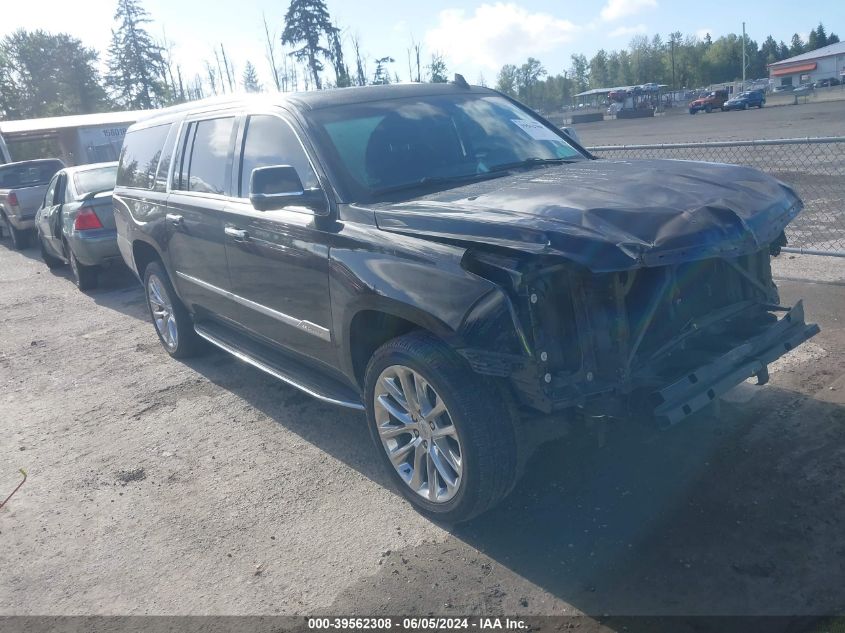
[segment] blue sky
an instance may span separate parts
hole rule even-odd
[[[712,0],[691,3],[674,0],[526,0],[506,2],[459,0],[394,1],[362,0],[326,0],[331,14],[348,38],[357,33],[372,75],[377,57],[392,56],[397,60],[391,67],[403,80],[408,78],[407,52],[412,38],[423,44],[425,60],[436,50],[445,55],[450,72],[461,72],[473,83],[482,75],[490,84],[503,63],[520,63],[530,56],[538,57],[550,72],[557,73],[569,67],[571,53],[583,53],[589,57],[600,48],[616,49],[625,47],[635,33],[666,35],[675,29],[690,34],[709,32],[714,36],[739,31],[744,20],[750,37],[761,42],[770,32],[776,39],[788,41],[794,31],[805,34],[820,21],[841,37],[845,36],[845,3],[841,0],[810,0],[783,2]],[[239,75],[247,58],[257,66],[263,82],[270,83],[264,50],[263,13],[278,32],[289,0],[242,0],[236,3],[204,0],[145,0],[144,5],[156,21],[148,27],[157,38],[165,34],[174,45],[174,57],[182,64],[186,77],[202,71],[204,59],[213,59],[213,45],[223,42]],[[70,32],[88,45],[104,51],[109,41],[115,0],[87,0],[71,3],[61,0],[4,0],[0,35],[21,27]],[[351,45],[346,53],[351,63]]]

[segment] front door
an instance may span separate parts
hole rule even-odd
[[[230,283],[224,241],[223,212],[231,184],[231,159],[237,120],[233,115],[185,122],[179,144],[172,187],[167,203],[166,225],[167,239],[166,249],[170,260],[175,285],[182,299],[200,316],[205,312],[228,318],[235,317],[236,304],[228,297]]]
[[[62,204],[65,198],[65,191],[66,176],[60,172],[55,175],[48,186],[42,206],[37,214],[36,221],[41,238],[50,252],[64,257],[63,245],[61,239],[61,216]]]
[[[291,125],[284,119],[272,114],[256,114],[247,118],[242,139],[242,159],[233,171],[238,182],[238,201],[227,206],[224,222],[226,249],[232,281],[232,292],[238,296],[240,305],[238,321],[247,329],[288,349],[331,364],[335,363],[335,354],[331,345],[329,281],[329,247],[336,234],[320,227],[319,219],[308,208],[296,207],[261,212],[253,208],[248,199],[250,174],[254,168],[273,165],[290,165],[296,168],[305,188],[319,187],[317,175]]]

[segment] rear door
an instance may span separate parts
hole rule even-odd
[[[233,185],[238,199],[227,207],[225,217],[226,248],[232,280],[232,290],[240,304],[238,321],[247,329],[286,348],[329,363],[335,362],[329,326],[331,321],[328,266],[330,247],[337,233],[323,225],[310,209],[293,206],[277,210],[257,211],[248,200],[250,176],[254,168],[275,165],[295,166],[305,189],[321,186],[316,171],[299,138],[292,122],[276,113],[254,113],[245,119],[238,146],[238,161],[233,170]]]
[[[237,116],[231,112],[185,120],[178,142],[173,178],[167,204],[166,224],[167,246],[175,284],[181,297],[197,314],[205,312],[233,319],[235,303],[228,297],[230,285],[224,240],[223,211],[231,192],[231,176],[232,156],[237,127]]]

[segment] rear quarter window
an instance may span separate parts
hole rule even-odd
[[[167,136],[172,124],[164,124],[156,126],[128,132],[124,140],[116,181],[118,186],[145,189],[152,189],[154,184],[158,166]]]

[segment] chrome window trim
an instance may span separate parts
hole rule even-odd
[[[327,204],[330,208],[331,204],[328,193],[322,185],[320,174],[313,159],[293,123],[289,120],[290,116],[283,108],[277,107],[276,109],[264,108],[245,109],[243,113],[244,117],[244,132],[240,147],[236,149],[236,155],[238,178],[237,188],[239,193],[233,196],[236,200],[249,202],[249,193],[244,197],[240,197],[240,187],[242,178],[243,158],[243,152],[249,130],[249,119],[253,116],[271,116],[281,120],[288,126],[299,144],[308,161],[314,175],[320,185]],[[307,210],[310,214],[316,215],[312,210]]]
[[[327,341],[331,342],[331,333],[329,329],[309,321],[296,318],[240,296],[190,275],[177,271],[176,275],[180,278],[224,297],[302,331]]]

